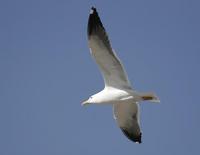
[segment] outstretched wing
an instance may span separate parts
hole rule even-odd
[[[123,104],[118,103],[113,105],[114,118],[115,118],[120,128],[124,134],[126,136],[131,140],[135,142],[141,143],[141,136],[142,134],[140,129],[139,120],[139,107],[138,103],[121,103]]]
[[[120,61],[111,47],[108,37],[101,21],[95,8],[92,7],[90,13],[88,23],[88,36],[90,51],[100,69],[104,79],[105,86],[113,87],[123,89],[129,89],[132,87],[131,86],[125,71]]]

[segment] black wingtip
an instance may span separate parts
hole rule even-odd
[[[136,135],[129,131],[125,129],[121,128],[122,131],[127,138],[136,143],[140,143],[138,144],[142,143],[141,136],[142,138],[142,133],[141,133],[138,135]]]
[[[96,12],[96,9],[93,5],[91,8],[92,11]]]
[[[93,32],[98,31],[96,30],[100,27],[104,29],[103,26],[103,25],[100,19],[97,11],[95,7],[92,6],[90,12],[88,23],[88,28],[87,33],[88,31],[88,36],[90,36]]]
[[[96,8],[92,6],[90,11],[90,15],[94,15],[93,14],[98,16],[98,14]]]

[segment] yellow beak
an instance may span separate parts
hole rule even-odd
[[[81,105],[84,106],[89,104],[86,99],[85,101],[83,101]]]

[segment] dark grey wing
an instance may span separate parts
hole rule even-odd
[[[139,120],[139,107],[138,103],[121,103],[123,104],[118,103],[113,105],[114,118],[115,118],[120,128],[124,134],[124,135],[128,137],[128,139],[132,140],[134,142],[140,143],[142,142],[141,139],[142,134],[140,129]]]
[[[90,13],[88,23],[88,31],[87,29],[88,34],[88,38],[90,50],[91,53],[99,67],[103,76],[105,84],[105,86],[113,87],[123,89],[130,89],[131,87],[130,83],[127,76],[122,64],[115,53],[112,48],[105,30],[101,21],[95,8],[92,7]]]

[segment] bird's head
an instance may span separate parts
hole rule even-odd
[[[91,97],[88,97],[90,98],[82,102],[82,106],[88,105],[92,103],[94,103],[92,95]]]

